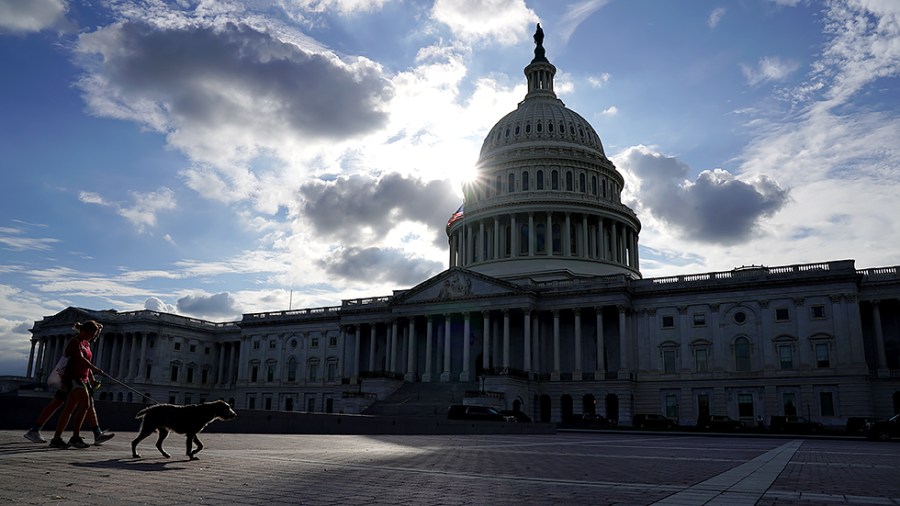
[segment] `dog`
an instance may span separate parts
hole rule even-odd
[[[186,435],[186,454],[190,460],[198,460],[197,455],[204,447],[197,436],[208,424],[215,420],[230,420],[238,416],[224,399],[200,404],[184,405],[158,404],[144,409],[138,412],[135,418],[141,420],[141,427],[138,435],[132,442],[133,458],[141,458],[137,451],[137,445],[155,431],[159,432],[156,447],[165,458],[170,458],[169,454],[164,450],[162,445],[170,431]],[[196,449],[192,448],[195,443]]]

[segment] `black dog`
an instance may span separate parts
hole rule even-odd
[[[215,420],[230,420],[237,416],[228,403],[222,400],[199,404],[187,405],[158,404],[144,409],[137,413],[135,419],[142,419],[140,431],[137,437],[132,442],[133,458],[141,457],[136,450],[138,443],[147,437],[155,431],[160,431],[156,446],[164,457],[169,458],[169,454],[163,449],[162,445],[170,430],[182,434],[186,434],[186,455],[192,460],[197,460],[196,454],[204,448],[197,436],[209,423]],[[192,449],[194,444],[198,445],[196,449]]]

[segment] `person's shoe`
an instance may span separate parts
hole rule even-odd
[[[55,437],[50,440],[49,445],[52,448],[66,449],[69,448],[69,444],[67,443],[59,437]]]
[[[24,437],[30,441],[36,443],[47,443],[47,441],[41,434],[39,430],[32,429],[24,434]]]
[[[85,442],[80,436],[74,436],[70,438],[68,444],[69,446],[81,449],[88,448],[90,445]]]
[[[94,445],[100,445],[105,442],[113,438],[116,435],[113,433],[102,432],[94,435]]]

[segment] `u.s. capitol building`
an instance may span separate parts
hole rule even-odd
[[[635,413],[660,413],[689,424],[712,413],[750,421],[775,415],[798,414],[834,427],[854,416],[887,416],[900,410],[900,267],[857,269],[852,259],[776,267],[750,266],[722,272],[642,279],[637,244],[642,223],[620,199],[624,182],[590,123],[559,101],[554,91],[555,71],[538,40],[533,61],[525,69],[529,89],[523,101],[490,130],[480,151],[478,182],[464,187],[464,205],[447,224],[450,268],[416,286],[384,296],[342,301],[340,306],[245,314],[240,321],[219,323],[151,311],[117,312],[70,308],[35,323],[27,375],[41,382],[55,363],[76,320],[96,319],[106,326],[94,350],[96,363],[130,389],[107,381],[100,398],[146,403],[136,392],[160,401],[188,403],[223,397],[241,409],[358,413],[441,414],[449,403],[481,404],[522,411],[538,421],[557,422],[582,413],[598,413],[627,425]]]

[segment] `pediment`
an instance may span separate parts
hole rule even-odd
[[[530,294],[531,292],[522,288],[517,285],[458,267],[453,267],[406,291],[394,300],[392,304],[413,304],[429,302],[439,302],[501,296]]]
[[[79,321],[84,321],[92,319],[98,319],[94,312],[89,311],[79,308],[73,307],[69,307],[54,315],[44,317],[39,323],[41,327],[64,326],[72,326]]]

